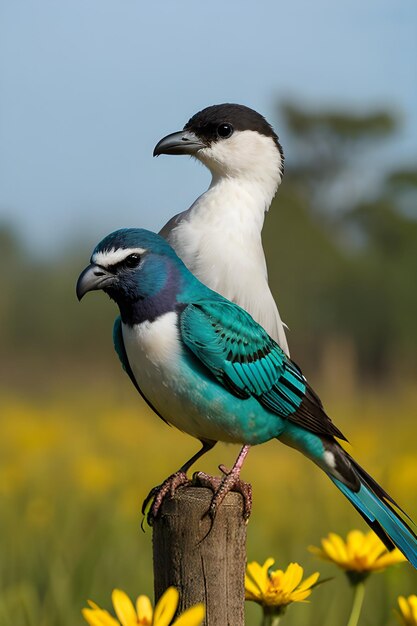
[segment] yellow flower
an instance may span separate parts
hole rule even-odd
[[[247,570],[245,578],[245,594],[246,600],[254,601],[266,608],[271,608],[276,613],[282,612],[291,602],[304,602],[310,595],[313,587],[316,583],[319,577],[319,572],[313,574],[302,582],[303,573],[303,569],[298,563],[290,563],[286,571],[280,570],[271,571],[271,568],[274,563],[274,559],[268,558],[262,566],[256,562],[252,562],[247,565]]]
[[[351,582],[354,584],[363,580],[373,571],[383,571],[387,566],[405,561],[407,560],[397,548],[389,552],[383,543],[376,534],[372,531],[367,532],[366,534],[358,530],[353,530],[348,533],[346,542],[338,535],[334,533],[329,533],[328,537],[321,540],[322,547],[318,548],[313,546],[309,548],[311,552],[323,559],[333,562],[346,572]]]
[[[411,595],[407,598],[401,596],[398,598],[398,602],[400,610],[400,615],[401,621],[404,626],[417,626],[417,595]]]
[[[136,608],[125,592],[115,589],[112,594],[112,602],[118,619],[114,618],[108,611],[102,609],[93,602],[89,601],[90,608],[83,608],[82,613],[89,626],[200,626],[205,614],[205,610],[203,604],[198,604],[188,609],[172,623],[178,605],[179,597],[178,591],[173,587],[169,587],[161,597],[153,611],[149,597],[142,595],[138,597],[136,603]]]

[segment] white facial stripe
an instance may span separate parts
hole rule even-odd
[[[112,248],[111,250],[101,251],[95,253],[92,257],[92,262],[103,267],[110,267],[119,263],[125,259],[132,254],[137,254],[141,255],[145,253],[147,249],[139,248],[120,248],[116,249]]]

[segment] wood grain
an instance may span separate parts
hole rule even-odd
[[[205,515],[212,497],[212,492],[208,489],[193,487],[185,487],[178,490],[173,498],[166,498],[159,514],[153,525],[153,550],[155,602],[169,586],[174,585],[180,592],[179,613],[200,601],[206,605],[206,615],[205,626],[244,626],[244,579],[246,560],[246,525],[242,516],[242,499],[240,494],[229,493],[219,508],[213,525],[210,531],[210,521]]]

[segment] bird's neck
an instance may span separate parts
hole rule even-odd
[[[209,158],[203,153],[199,160],[211,171],[212,179],[209,189],[195,202],[197,206],[212,204],[214,198],[219,200],[215,203],[219,212],[233,212],[238,218],[240,211],[244,213],[244,219],[250,219],[250,215],[262,225],[265,213],[269,208],[282,178],[283,156],[272,139],[261,136],[248,136],[243,143],[243,132],[233,151],[229,148],[226,160],[224,153],[214,154]]]
[[[169,312],[176,311],[179,305],[177,297],[182,285],[184,272],[179,264],[162,262],[158,273],[154,269],[147,272],[146,266],[142,271],[140,287],[134,283],[126,284],[126,288],[113,293],[111,289],[107,291],[110,296],[118,304],[122,321],[126,326],[131,326],[145,322],[152,322]]]
[[[262,230],[265,214],[269,208],[278,186],[279,182],[269,180],[267,185],[240,177],[221,176],[214,174],[209,189],[197,199],[191,209],[194,215],[215,221],[218,226],[235,228],[239,231]]]

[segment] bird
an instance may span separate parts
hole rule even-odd
[[[143,229],[121,229],[105,237],[95,248],[88,265],[79,276],[75,290],[79,300],[92,290],[102,290],[117,304],[119,311],[113,330],[114,345],[123,367],[137,389],[156,413],[167,422],[201,441],[208,449],[218,441],[244,444],[233,468],[223,478],[211,501],[209,512],[212,518],[227,491],[240,480],[240,470],[250,447],[274,439],[296,449],[315,463],[351,503],[389,549],[397,547],[417,569],[417,537],[411,525],[392,498],[353,458],[338,441],[346,439],[326,413],[320,400],[298,367],[247,311],[206,286],[188,270],[169,244],[157,234]]]
[[[276,132],[260,113],[244,105],[229,103],[208,106],[192,116],[181,131],[172,133],[161,139],[154,148],[153,155],[191,155],[208,168],[212,177],[208,190],[198,197],[191,207],[170,219],[159,232],[170,244],[189,269],[206,285],[247,310],[268,332],[289,357],[289,348],[283,323],[269,286],[267,268],[261,237],[265,214],[269,208],[284,174],[284,152]],[[155,497],[154,511],[168,488],[172,491],[178,486],[186,483],[186,475],[177,473],[172,480],[153,488],[145,500],[144,507]],[[201,451],[189,460],[193,463],[211,449],[203,445]],[[205,476],[206,482],[215,479]]]
[[[284,168],[284,154],[277,135],[271,126],[261,114],[244,105],[226,103],[207,107],[191,117],[182,131],[172,133],[160,140],[155,147],[153,155],[192,155],[211,171],[212,179],[208,190],[197,198],[189,209],[172,217],[158,233],[165,238],[190,270],[206,285],[247,310],[268,332],[289,356],[289,350],[284,326],[268,284],[267,269],[261,236],[264,219],[282,179]]]

